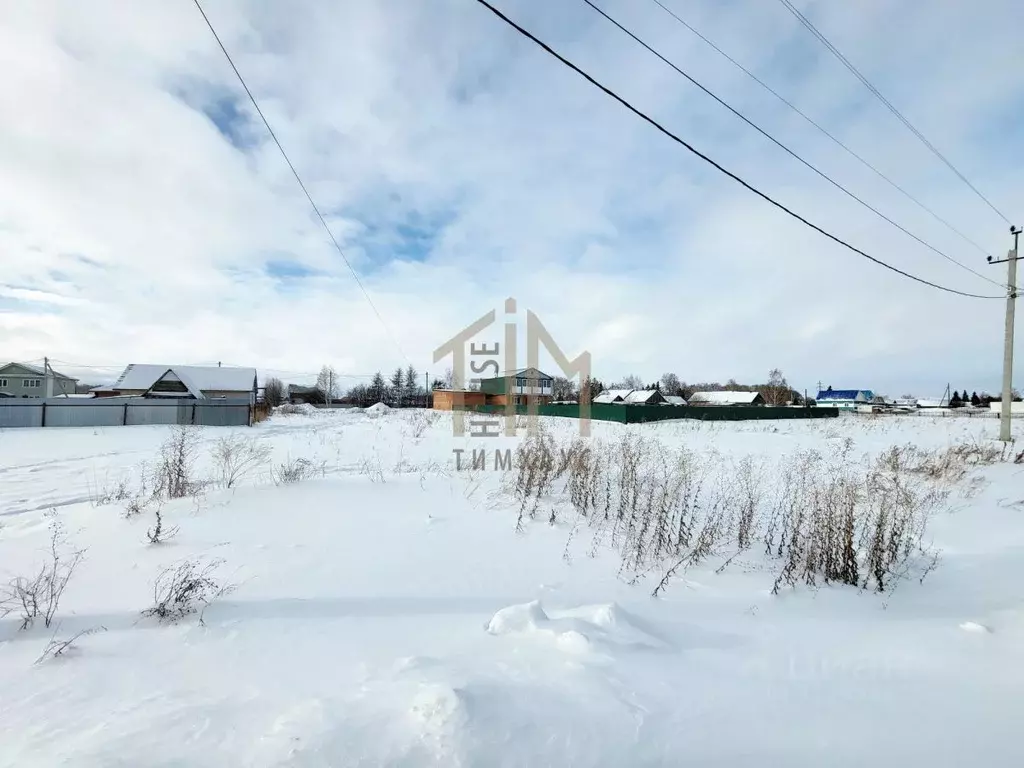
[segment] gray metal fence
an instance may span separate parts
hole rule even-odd
[[[174,425],[251,426],[253,414],[252,405],[248,399],[230,398],[203,400],[164,400],[141,398],[80,398],[22,399],[0,398],[0,429],[24,427],[83,427],[169,424]]]

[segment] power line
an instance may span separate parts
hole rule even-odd
[[[410,360],[384,320],[359,277],[355,271],[306,187],[295,167],[274,132],[251,91],[204,10],[199,0],[193,0],[210,31],[231,67],[296,180],[332,243],[351,273],[355,281],[386,332],[406,362],[411,364]]]
[[[660,0],[651,0],[681,25],[690,31],[723,57],[739,69],[768,92],[871,171],[946,227],[985,256],[991,255],[987,250],[935,212],[849,147],[834,135],[722,49],[716,44],[669,8]]]
[[[807,18],[787,0],[779,0],[813,36],[817,38],[851,73],[855,75],[870,92],[896,117],[939,159],[1007,224],[1011,224],[1010,220],[985,197],[891,102],[889,102],[867,79]]]
[[[857,254],[889,270],[915,281],[943,291],[971,298],[988,299],[1003,299],[1005,296],[991,296],[969,293],[946,287],[913,275],[872,256],[811,222],[750,184],[715,161],[663,126],[557,52],[541,40],[509,18],[485,0],[475,0],[520,34],[529,39],[559,61],[659,131],[689,151],[761,198],[812,229]]]
[[[659,59],[781,149],[852,199],[936,254],[991,284],[1002,287],[1001,284],[976,271],[940,250],[908,230],[822,171],[775,138],[718,96],[596,5],[590,0],[581,0],[587,5]]]

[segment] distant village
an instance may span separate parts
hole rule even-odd
[[[412,366],[397,368],[389,378],[378,372],[366,383],[341,390],[342,377],[327,365],[322,368],[314,385],[287,384],[274,377],[260,377],[256,367],[186,366],[167,364],[129,364],[112,384],[89,385],[53,369],[48,362],[41,366],[15,362],[0,365],[0,398],[47,399],[151,398],[215,402],[223,398],[247,399],[253,403],[274,407],[287,403],[321,406],[369,406],[380,402],[392,407],[423,407],[445,410],[461,407],[563,403],[578,403],[586,392],[594,405],[737,407],[826,407],[862,413],[909,412],[927,409],[962,409],[981,413],[999,407],[1000,394],[947,388],[940,397],[918,397],[908,394],[893,398],[866,388],[849,388],[820,384],[812,395],[791,387],[780,369],[770,370],[767,382],[747,385],[734,380],[688,384],[672,373],[666,373],[656,382],[645,382],[633,375],[609,384],[592,377],[580,383],[533,368],[523,368],[505,375],[473,380],[458,387],[451,371],[439,378],[421,377]],[[1011,392],[1014,404],[1022,402],[1019,392]]]

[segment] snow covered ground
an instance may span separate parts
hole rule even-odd
[[[630,584],[619,576],[618,554],[543,518],[516,532],[517,506],[500,471],[456,472],[453,448],[474,449],[480,441],[452,436],[451,417],[416,411],[326,411],[275,417],[251,429],[201,429],[195,475],[213,479],[215,441],[236,432],[268,447],[271,455],[232,489],[210,486],[198,495],[164,502],[164,525],[179,532],[163,544],[148,543],[154,510],[125,520],[126,499],[98,503],[120,484],[133,489],[173,430],[164,427],[11,430],[0,433],[0,583],[35,573],[45,561],[55,519],[67,530],[66,547],[85,551],[49,630],[41,620],[21,631],[17,611],[0,620],[0,766],[797,766],[1022,765],[1019,725],[1024,696],[1024,467],[1005,461],[975,469],[954,487],[927,527],[941,558],[923,583],[911,578],[884,596],[846,586],[798,587],[771,594],[775,574],[753,560],[722,566],[721,557],[681,572],[657,599],[650,596],[664,569]],[[989,445],[999,429],[996,420],[851,417],[813,422],[594,424],[594,439],[615,441],[625,432],[733,460],[749,455],[768,463],[807,448],[824,451],[850,437],[856,453],[876,455],[897,443],[937,449],[965,441]],[[168,624],[141,614],[154,603],[153,581],[167,567],[198,556],[232,589],[198,613]],[[58,657],[36,663],[51,639],[103,627]],[[280,483],[280,465],[302,459],[318,471],[300,483]],[[548,431],[570,440],[574,422],[550,418]],[[498,438],[486,447],[514,447],[519,438]]]

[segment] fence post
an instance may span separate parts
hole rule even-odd
[[[42,403],[41,420],[41,427],[46,427],[46,418],[47,404],[44,398]]]
[[[196,423],[196,404],[194,401],[192,404],[191,420],[191,424],[194,426]]]
[[[123,409],[122,426],[127,426],[128,417],[129,403],[125,402]]]

